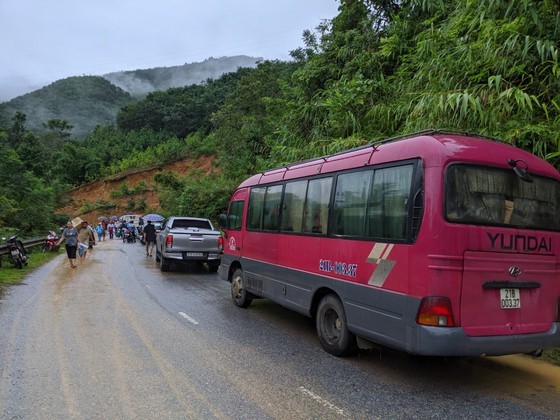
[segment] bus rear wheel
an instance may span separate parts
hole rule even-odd
[[[353,353],[356,349],[356,337],[348,330],[344,309],[342,303],[338,297],[332,294],[323,297],[319,303],[316,315],[316,328],[319,340],[325,351],[335,356],[343,356]]]
[[[244,282],[243,273],[241,269],[236,269],[232,277],[231,282],[231,290],[232,300],[235,306],[242,308],[246,308],[250,305],[252,301],[252,297],[250,293],[246,290]]]

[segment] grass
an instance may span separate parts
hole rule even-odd
[[[553,349],[545,350],[543,353],[543,358],[557,365],[560,365],[560,348],[555,348]]]
[[[64,251],[46,252],[42,252],[39,250],[34,250],[28,253],[28,265],[20,269],[9,263],[7,256],[2,256],[2,265],[0,268],[0,291],[3,286],[18,284],[21,282],[24,277],[32,271],[49,261]]]

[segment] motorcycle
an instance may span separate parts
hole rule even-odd
[[[14,265],[19,269],[23,268],[23,266],[28,264],[28,260],[27,253],[21,241],[17,239],[17,234],[10,236],[6,241],[6,238],[1,238],[7,242],[7,247],[9,252],[8,257],[9,262]]]
[[[42,249],[44,253],[45,252],[48,252],[57,251],[60,247],[57,243],[60,238],[54,231],[49,231],[49,233],[46,238]]]
[[[134,234],[128,229],[126,229],[122,237],[123,241],[123,243],[131,243],[136,242],[136,238]]]

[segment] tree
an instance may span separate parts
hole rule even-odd
[[[45,186],[41,180],[25,169],[24,165],[18,157],[16,153],[11,147],[0,147],[3,161],[0,167],[0,221],[3,226],[9,226],[30,233],[38,233],[52,227],[53,201],[54,196],[51,189]]]
[[[278,102],[282,92],[282,85],[286,83],[293,73],[294,64],[278,61],[265,61],[241,78],[235,89],[227,98],[224,104],[212,117],[212,123],[214,127],[211,138],[220,139],[220,154],[221,163],[236,179],[269,166],[268,160],[270,151],[278,141],[276,131],[281,115],[285,111],[282,107],[283,103]]]
[[[12,119],[13,123],[11,127],[8,132],[8,143],[13,149],[17,148],[22,140],[25,133],[26,132],[25,125],[27,118],[26,114],[19,111],[17,111]]]
[[[69,121],[58,119],[51,119],[47,121],[47,123],[43,125],[50,130],[54,132],[59,132],[62,137],[69,137],[70,135],[69,131],[74,127],[67,122]]]
[[[181,138],[200,130],[207,135],[211,127],[210,122],[211,115],[219,109],[228,94],[234,89],[237,82],[243,75],[249,73],[253,69],[241,68],[233,73],[227,73],[215,80],[208,79],[204,84],[195,84],[179,88],[171,88],[166,91],[150,93],[144,100],[124,107],[117,116],[117,125],[121,130],[130,131],[147,128],[157,132],[162,130]]]
[[[23,164],[25,169],[32,172],[35,176],[40,178],[46,176],[50,161],[50,157],[47,153],[45,148],[36,135],[30,132],[26,132],[17,149],[18,155]]]

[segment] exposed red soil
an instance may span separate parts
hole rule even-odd
[[[71,198],[71,204],[67,205],[56,210],[59,213],[68,214],[71,219],[78,217],[95,224],[100,216],[109,217],[113,215],[120,216],[126,212],[143,213],[127,207],[127,203],[132,197],[111,198],[111,190],[119,191],[123,183],[127,183],[128,189],[133,189],[140,181],[145,181],[147,185],[147,190],[136,195],[133,199],[137,201],[142,198],[146,201],[147,205],[146,213],[150,212],[157,213],[162,211],[155,187],[154,176],[160,171],[172,171],[181,177],[187,177],[194,171],[201,172],[206,175],[216,172],[212,157],[202,156],[196,159],[188,158],[167,165],[129,172],[112,176],[74,188],[68,192]],[[84,202],[88,203],[91,207],[100,202],[111,202],[118,206],[110,209],[101,209],[83,212]]]

